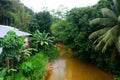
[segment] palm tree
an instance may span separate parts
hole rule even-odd
[[[89,39],[93,39],[93,38],[95,39],[94,44],[96,44],[95,46],[95,50],[101,49],[102,47],[102,52],[104,53],[109,47],[114,46],[114,50],[117,49],[117,50],[120,54],[120,13],[118,9],[118,5],[119,5],[116,0],[113,0],[114,5],[113,3],[112,8],[112,9],[107,8],[103,8],[102,7],[101,12],[103,16],[103,18],[98,18],[94,19],[91,21],[90,22],[91,25],[96,24],[102,25],[107,27],[104,28],[96,31],[91,34],[90,33]]]

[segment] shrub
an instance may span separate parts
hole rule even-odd
[[[120,77],[116,76],[115,75],[114,80],[120,80]]]
[[[23,62],[20,66],[20,70],[23,74],[24,76],[30,79],[34,80],[38,80],[42,79],[43,76],[45,72],[47,63],[48,62],[48,58],[43,55],[43,53],[38,53],[32,57],[27,61]]]
[[[14,75],[14,80],[29,80],[20,72]]]
[[[48,45],[50,46],[44,46],[44,49],[41,51],[45,53],[43,54],[49,58],[49,60],[54,59],[54,58],[59,56],[60,54],[59,48],[53,45]]]

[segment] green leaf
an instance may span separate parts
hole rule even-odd
[[[4,77],[0,77],[0,80],[4,80]]]
[[[120,23],[120,17],[119,15],[118,19],[119,25]]]
[[[20,44],[24,44],[25,37],[23,36],[19,38],[19,42]]]
[[[46,45],[48,45],[48,42],[45,42]]]
[[[8,72],[9,74],[12,70],[12,72],[16,72],[18,70],[16,69],[9,69]]]
[[[117,20],[117,16],[113,11],[108,8],[102,8],[101,10],[103,17],[111,18],[112,19]]]
[[[43,40],[42,42],[41,40],[41,46],[45,45],[44,44]]]
[[[89,39],[92,39],[98,37],[102,35],[110,29],[110,27],[106,28],[104,28],[96,31],[92,33],[89,35]]]
[[[0,77],[4,77],[7,73],[8,68],[7,70],[7,68],[3,68],[0,72]]]
[[[94,19],[90,21],[90,25],[99,25],[106,26],[110,27],[115,25],[115,24],[118,22],[114,20],[109,18],[98,18]]]

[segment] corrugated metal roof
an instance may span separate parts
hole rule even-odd
[[[2,38],[6,35],[9,30],[14,30],[12,31],[16,32],[16,35],[21,36],[30,36],[32,34],[25,32],[19,30],[19,29],[9,26],[4,25],[0,25],[0,38]]]

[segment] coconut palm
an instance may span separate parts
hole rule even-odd
[[[94,25],[98,24],[101,25],[106,26],[105,28],[98,30],[92,33],[89,37],[89,39],[93,39],[93,38],[95,39],[94,44],[96,44],[95,46],[95,50],[101,49],[102,46],[102,52],[104,53],[109,47],[114,46],[114,48],[116,48],[120,54],[120,15],[119,17],[120,13],[118,10],[118,7],[116,6],[120,5],[116,2],[118,1],[113,0],[114,4],[113,3],[112,9],[107,8],[103,8],[102,7],[101,12],[103,16],[103,18],[98,18],[94,19],[91,21],[90,22],[91,25],[96,24]]]

